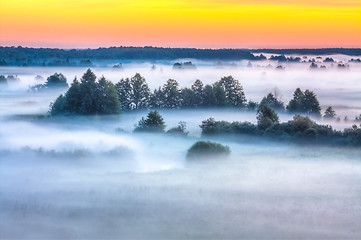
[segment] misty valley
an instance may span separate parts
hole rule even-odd
[[[361,124],[361,64],[348,55],[304,56],[287,56],[285,61],[265,53],[251,60],[222,61],[189,59],[167,60],[94,60],[89,66],[0,66],[0,239],[17,239],[26,237],[32,239],[116,238],[193,239],[205,238],[222,239],[291,239],[357,239],[361,237]],[[293,61],[297,58],[308,61]]]

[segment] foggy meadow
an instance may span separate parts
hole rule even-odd
[[[16,77],[0,88],[0,239],[111,238],[193,239],[198,238],[248,238],[356,239],[361,237],[361,218],[360,187],[361,177],[360,146],[352,146],[298,143],[246,135],[225,135],[207,136],[202,134],[200,126],[205,119],[212,118],[218,121],[246,121],[257,125],[257,112],[235,107],[161,108],[157,110],[164,120],[165,131],[178,126],[179,122],[185,122],[187,134],[181,135],[166,133],[134,132],[141,118],[146,117],[150,109],[143,109],[123,111],[119,114],[49,116],[49,105],[68,89],[53,89],[46,91],[31,91],[31,86],[45,83],[48,77],[55,73],[62,73],[70,86],[76,76],[79,80],[89,67],[0,67],[0,75]],[[215,83],[225,76],[233,76],[242,85],[246,99],[259,103],[268,93],[272,93],[287,106],[296,88],[309,89],[317,95],[323,117],[326,108],[331,106],[339,119],[310,118],[318,123],[328,125],[339,131],[361,124],[358,119],[361,113],[361,63],[349,62],[351,56],[333,55],[335,63],[316,63],[327,68],[310,69],[310,63],[278,63],[274,61],[203,61],[191,59],[148,61],[123,60],[120,67],[115,67],[116,61],[94,61],[91,69],[98,78],[103,77],[115,84],[121,79],[130,78],[137,73],[144,77],[151,91],[164,85],[168,79],[175,79],[181,88],[190,88],[198,78],[204,85]],[[187,151],[195,143],[202,140],[215,142],[230,147],[230,156],[206,159],[186,159]],[[173,63],[192,61],[196,69],[175,69]],[[280,123],[292,120],[294,114],[281,110],[278,114]],[[338,67],[336,61],[349,64],[345,69]]]

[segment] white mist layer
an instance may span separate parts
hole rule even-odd
[[[33,79],[38,74],[45,78],[55,72],[66,74],[69,84],[75,76],[81,77],[86,68],[38,67],[0,67],[0,74],[17,74],[21,81],[2,88],[0,92],[0,239],[107,239],[111,238],[188,239],[210,238],[215,239],[361,239],[361,165],[359,148],[315,146],[303,146],[290,143],[277,143],[246,136],[211,138],[201,138],[199,126],[203,120],[213,116],[216,120],[256,122],[256,113],[231,109],[160,110],[168,129],[177,126],[179,121],[186,121],[189,138],[164,134],[134,134],[133,130],[141,117],[148,113],[144,110],[125,113],[115,116],[62,117],[50,119],[42,117],[60,92],[27,93],[28,86],[41,82]],[[124,69],[119,71],[108,68],[114,63],[107,63],[102,67],[92,68],[98,77],[102,75],[114,82],[125,77],[131,77],[137,72],[143,74],[152,89],[163,85],[168,78],[175,78],[182,87],[190,87],[196,78],[210,84],[227,75],[232,75],[243,84],[247,99],[258,101],[276,87],[280,90],[284,101],[288,103],[296,87],[315,91],[324,110],[330,104],[341,117],[347,116],[352,119],[361,113],[361,65],[352,64],[346,72],[331,67],[325,71],[310,71],[307,64],[287,64],[285,70],[279,71],[262,67],[246,68],[247,62],[234,62],[237,67],[220,66],[213,62],[194,61],[198,70],[180,71],[173,70],[170,62],[160,61],[155,63],[157,69],[150,71],[152,63],[123,63]],[[230,146],[231,154],[228,159],[217,159],[210,161],[186,161],[187,150],[198,140],[210,140]],[[316,121],[342,130],[355,122]],[[293,116],[285,113],[279,115],[281,121],[288,121]],[[268,62],[252,63],[266,66]]]

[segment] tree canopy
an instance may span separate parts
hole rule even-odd
[[[89,68],[79,81],[75,78],[68,91],[64,95],[60,95],[52,105],[51,103],[50,114],[54,115],[78,114],[82,115],[105,114],[116,114],[120,113],[120,100],[119,102],[117,91],[114,85],[103,77],[101,77],[98,82],[94,73]]]

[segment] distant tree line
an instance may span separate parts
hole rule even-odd
[[[353,56],[360,56],[361,54],[361,48],[321,48],[319,49],[251,49],[250,52],[255,53],[259,53],[280,54],[290,54],[309,55],[322,55],[341,54]]]
[[[74,49],[70,50],[51,48],[29,48],[20,46],[18,47],[0,47],[0,66],[13,65],[55,65],[66,66],[74,64],[70,61],[73,59],[82,59],[81,64],[89,66],[92,60],[117,59],[167,59],[169,60],[183,58],[205,59],[224,60],[264,60],[265,56],[255,56],[247,50],[239,49],[208,49],[186,48],[171,48],[149,47],[115,47],[91,49]]]

